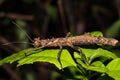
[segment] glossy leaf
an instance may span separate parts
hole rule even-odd
[[[97,49],[93,52],[93,54],[90,58],[91,61],[90,62],[94,59],[98,57],[104,57],[108,59],[114,59],[118,57],[113,53],[107,50],[100,48],[99,48]]]
[[[103,37],[103,33],[99,31],[92,31],[94,32],[90,32],[91,37],[92,36],[99,37]]]
[[[98,57],[105,57],[107,59],[114,59],[118,57],[113,53],[107,50],[101,48],[95,49],[90,49],[84,48],[80,48],[84,54],[85,54],[89,61],[89,63],[93,62],[91,61]],[[76,56],[74,57],[78,57],[80,56]],[[76,52],[75,51],[75,53],[76,53]]]
[[[107,29],[106,34],[107,37],[115,37],[119,31],[120,29],[120,20],[116,21],[112,24],[112,27],[111,25],[109,29]]]
[[[94,66],[99,67],[105,67],[105,65],[100,61],[95,61],[90,65]]]
[[[102,66],[89,65],[87,65],[84,63],[79,59],[77,59],[77,62],[83,67],[87,70],[96,71],[102,73],[104,73],[108,71],[108,70],[105,66],[104,67],[102,63]]]
[[[98,67],[92,66],[88,66],[87,69],[89,70],[96,71],[102,73],[104,73],[108,71],[109,70],[105,67]]]
[[[90,49],[84,48],[80,48],[82,51],[86,56],[87,58],[88,56],[88,58],[92,56],[96,50],[97,49]]]
[[[112,77],[114,80],[120,80],[120,70],[115,70],[107,72],[108,76]]]
[[[59,49],[49,49],[47,50],[46,50],[33,54],[18,61],[18,66],[26,64],[31,64],[35,62],[47,62],[55,64],[60,70],[61,68],[60,64],[57,59]],[[63,49],[60,59],[61,63],[62,63],[62,67],[64,68],[70,66],[76,66],[76,64],[67,50]]]
[[[117,58],[113,60],[106,66],[110,71],[115,70],[120,70],[120,58]]]
[[[116,80],[120,80],[120,58],[117,58],[113,60],[105,67],[109,69],[109,71],[107,73],[108,75]]]
[[[27,51],[31,49],[26,49],[21,51],[20,51],[17,53],[15,53],[1,60],[0,61],[0,65],[2,65],[6,63],[12,63],[25,57],[27,56],[25,55],[30,55],[32,53],[27,54],[29,53],[26,54]]]
[[[18,61],[18,66],[26,64],[31,64],[35,62],[47,62],[55,64],[60,70],[61,68],[60,64],[57,59],[59,49],[50,49],[42,51],[43,50],[31,51],[30,49],[26,49],[26,50],[21,51],[10,56],[0,61],[0,65],[2,65],[6,63],[12,63],[16,61]],[[61,63],[62,63],[62,67],[64,68],[70,66],[76,66],[76,64],[67,50],[63,49],[62,52],[60,59]],[[27,51],[27,54],[24,53]]]

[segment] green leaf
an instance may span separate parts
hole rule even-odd
[[[102,65],[98,66],[94,65],[87,65],[83,63],[80,59],[77,59],[77,62],[83,67],[87,70],[96,71],[102,73],[104,73],[108,71],[108,69],[104,66],[103,65],[101,62]],[[99,61],[99,63],[100,63],[100,62]]]
[[[120,70],[120,58],[117,58],[113,60],[106,66],[110,71],[115,70]]]
[[[90,70],[99,72],[104,73],[108,71],[108,70],[105,66],[101,61],[97,61],[93,62],[90,66],[86,67]]]
[[[20,66],[26,64],[31,64],[35,62],[47,62],[55,64],[60,70],[61,68],[60,64],[57,59],[59,49],[48,49],[50,50],[45,50],[31,55],[22,59],[18,61],[18,66]],[[67,50],[63,49],[62,52],[60,59],[61,63],[62,63],[62,67],[64,68],[70,66],[76,66],[76,64]]]
[[[12,63],[16,61],[18,61],[18,66],[26,64],[31,64],[35,62],[47,62],[55,64],[60,70],[61,68],[60,64],[57,59],[59,49],[52,49],[44,50],[44,52],[41,48],[41,50],[34,51],[32,50],[31,52],[31,49],[25,49],[27,50],[23,50],[19,52],[5,58],[1,60],[0,61],[0,65],[2,65],[6,63]],[[61,63],[62,63],[62,67],[64,68],[70,66],[76,66],[76,64],[67,50],[63,49],[62,52],[60,59]]]
[[[89,70],[96,71],[102,73],[104,73],[108,71],[109,70],[105,67],[98,67],[92,66],[88,66],[87,69]]]
[[[84,48],[80,48],[82,51],[86,56],[86,57],[90,58],[94,53],[96,50],[97,49],[90,49]]]
[[[108,71],[108,70],[101,61],[96,61],[92,63],[90,62],[93,62],[91,61],[98,57],[103,57],[109,59],[113,59],[117,58],[117,56],[111,52],[103,49],[102,48],[94,49],[89,49],[81,48],[82,52],[85,54],[88,59],[89,60],[87,61],[92,64],[88,65],[87,65],[80,60],[81,57],[80,56],[75,53],[77,52],[73,53],[75,54],[75,58],[76,58],[78,63],[81,65],[83,65],[81,66],[85,68],[85,69],[99,72],[104,73]]]
[[[115,70],[107,72],[108,76],[109,76],[115,79],[116,80],[120,80],[120,70]]]
[[[113,53],[107,50],[100,48],[96,49],[93,53],[93,54],[90,58],[90,62],[94,59],[98,57],[104,57],[108,59],[114,59],[118,57]]]
[[[46,12],[51,16],[53,20],[55,20],[59,17],[58,16],[57,8],[54,6],[49,5],[46,9]]]
[[[105,67],[105,65],[100,61],[95,61],[90,65],[94,66],[99,67]]]
[[[120,29],[120,20],[119,20],[117,21],[116,21],[111,25],[109,29],[107,29],[106,34],[107,37],[115,37],[119,31]]]
[[[99,37],[103,37],[103,33],[99,31],[92,31],[94,32],[90,32],[91,37],[92,36]]]
[[[87,65],[82,61],[80,59],[76,59],[76,60],[78,63],[79,64],[86,69],[87,69]]]
[[[0,61],[0,65],[2,65],[6,63],[12,63],[25,57],[27,56],[25,55],[28,55],[33,54],[29,52],[29,54],[27,53],[26,52],[30,50],[30,49],[31,48],[20,51],[17,53],[15,53],[1,60]]]
[[[107,73],[108,75],[116,80],[120,80],[120,58],[117,58],[113,60],[105,67],[108,68],[109,71]]]
[[[107,50],[101,48],[95,49],[90,49],[84,48],[80,48],[87,58],[90,64],[92,61],[93,60],[98,57],[104,57],[105,60],[105,58],[108,59],[114,59],[118,57],[113,53]],[[76,55],[74,56],[78,58],[79,57],[80,58],[77,54],[77,57]],[[75,53],[76,53],[75,51],[74,55]]]

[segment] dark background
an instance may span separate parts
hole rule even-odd
[[[86,32],[99,31],[103,32],[105,37],[111,37],[115,38],[119,40],[120,34],[120,20],[119,22],[120,16],[120,0],[0,0],[0,58],[2,59],[18,51],[32,46],[28,44],[25,44],[25,42],[30,43],[32,43],[30,39],[28,39],[28,38],[24,32],[25,32],[29,35],[32,40],[36,37],[39,37],[43,39],[51,38],[56,37],[65,37],[68,32],[71,32],[72,35],[78,35],[86,33]],[[11,64],[7,64],[5,65],[0,67],[0,80],[61,80],[62,76],[68,74],[58,70],[54,65],[47,63],[35,63],[32,65],[26,65],[19,67],[15,67],[16,62],[15,64],[9,65]],[[52,79],[51,76],[53,77],[52,73],[53,74],[56,75],[56,79]],[[16,43],[17,44],[12,44],[12,42]],[[8,45],[3,45],[3,44],[7,44]],[[19,26],[20,28],[17,27]]]

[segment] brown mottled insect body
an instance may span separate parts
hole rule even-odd
[[[47,47],[56,47],[60,45],[65,46],[70,46],[68,44],[72,43],[70,42],[69,42],[67,38],[60,38],[48,39],[44,39],[40,40],[40,38],[35,38],[34,43],[33,42],[34,47],[38,47],[42,46]]]
[[[56,47],[60,45],[63,46],[79,45],[87,45],[100,44],[112,46],[115,46],[118,41],[119,40],[109,38],[101,37],[95,37],[83,35],[79,36],[69,37],[62,38],[58,38],[46,39],[40,39],[39,37],[34,39],[33,45],[35,46],[33,47]]]
[[[58,53],[57,59],[58,57],[58,62],[59,62],[62,69],[62,64],[60,60],[60,57],[62,50],[63,47],[66,46],[70,47],[76,51],[82,54],[84,60],[86,60],[86,59],[85,55],[81,52],[79,48],[75,47],[75,45],[87,45],[100,44],[112,46],[115,46],[117,44],[118,40],[109,38],[101,37],[95,37],[88,35],[83,35],[79,36],[75,36],[71,37],[59,38],[45,39],[40,39],[39,37],[34,39],[34,40],[33,44],[35,48],[32,50],[36,50],[46,47],[59,47],[60,49]]]

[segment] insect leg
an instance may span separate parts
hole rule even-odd
[[[27,57],[27,53],[31,51],[32,51],[33,48],[29,48],[31,49],[28,49],[24,51],[25,57]]]
[[[81,59],[88,65],[89,65],[88,61],[85,55],[82,51],[82,50],[79,49],[81,48],[76,47],[71,44],[69,44],[70,47],[76,51],[81,54]]]
[[[59,44],[60,49],[57,56],[57,59],[60,64],[61,68],[63,69],[62,64],[60,60],[62,50],[62,46],[60,45]]]
[[[81,53],[81,50],[77,47],[74,46],[70,43],[68,43],[69,47],[71,47],[71,48],[79,53]]]
[[[28,54],[27,53],[33,50],[34,50],[34,48],[30,48],[26,50],[25,51],[25,58]]]
[[[32,48],[31,48],[27,50],[25,50],[25,56],[29,55],[27,53],[34,50],[38,50],[44,48],[44,46],[40,46],[42,47]]]

